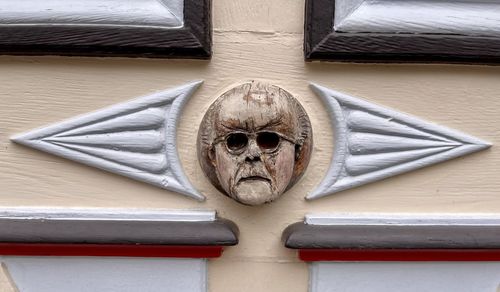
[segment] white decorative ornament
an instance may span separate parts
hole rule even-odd
[[[314,199],[369,183],[475,152],[489,148],[491,144],[463,133],[427,122],[419,119],[315,84],[311,84],[313,90],[322,98],[330,114],[335,134],[334,151],[330,167],[325,177],[316,189],[305,198]]]
[[[178,155],[176,144],[176,136],[177,124],[183,107],[187,100],[203,81],[198,81],[175,88],[155,93],[55,124],[12,137],[12,141],[75,161],[144,182],[200,200],[204,200],[204,196],[194,189],[183,172]]]

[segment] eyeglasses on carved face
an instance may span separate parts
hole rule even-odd
[[[272,153],[278,150],[282,141],[287,141],[293,144],[296,144],[293,140],[279,133],[267,131],[263,131],[261,132],[253,133],[237,132],[233,132],[221,137],[217,138],[214,142],[214,144],[220,143],[224,143],[228,151],[233,154],[240,154],[244,152],[247,148],[249,144],[251,139],[255,139],[257,145],[263,153]]]

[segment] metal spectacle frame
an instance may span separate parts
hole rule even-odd
[[[288,141],[293,144],[296,144],[296,141],[280,133],[269,131],[261,131],[252,133],[244,132],[233,132],[226,135],[217,137],[214,141],[212,145],[215,145],[219,143],[224,142],[225,146],[229,153],[233,154],[238,155],[244,152],[247,148],[249,144],[250,139],[253,139],[257,145],[263,153],[272,153],[276,151],[281,144],[282,140]],[[270,137],[273,141],[267,141]]]

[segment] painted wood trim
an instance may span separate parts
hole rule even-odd
[[[332,126],[335,130],[334,145],[334,151],[329,168],[324,178],[314,190],[307,195],[306,199],[315,199],[333,194],[341,191],[360,186],[462,156],[490,148],[492,144],[462,132],[437,125],[395,110],[383,107],[362,99],[358,98],[315,84],[310,84],[313,91],[322,98],[329,114]]]
[[[384,214],[375,215],[369,220],[365,215],[358,219],[354,213],[350,217],[341,215],[317,216],[313,225],[307,222],[298,222],[287,227],[283,233],[283,241],[286,247],[296,249],[364,249],[368,250],[379,249],[500,249],[500,217],[495,217],[472,219],[466,216],[450,215],[445,218],[441,216],[433,217],[429,214],[421,214],[421,220],[415,220],[416,214],[410,218],[394,216],[384,217]]]
[[[168,28],[177,28],[183,26],[183,0],[102,0],[92,1],[70,0],[20,1],[0,0],[0,23],[7,25],[45,24],[58,25],[62,24],[71,25],[95,25],[118,26],[124,25],[129,26],[152,26]]]
[[[61,244],[135,244],[189,246],[223,246],[234,245],[238,243],[238,227],[232,222],[225,219],[207,217],[210,213],[204,212],[197,213],[193,211],[187,211],[182,215],[178,210],[169,214],[169,210],[164,210],[164,214],[160,214],[158,209],[150,213],[146,210],[142,211],[133,211],[128,214],[123,210],[120,216],[106,216],[102,214],[113,214],[113,209],[107,212],[103,211],[82,210],[72,213],[67,211],[57,212],[57,208],[48,210],[40,209],[28,213],[23,210],[16,212],[12,210],[0,212],[0,243]]]
[[[151,184],[164,189],[169,190],[203,201],[205,197],[194,188],[185,174],[181,165],[177,149],[177,126],[181,116],[182,110],[188,99],[200,85],[203,81],[196,81],[175,88],[157,92],[60,122],[11,137],[14,142],[120,175]]]
[[[160,245],[117,244],[62,244],[40,243],[0,243],[0,255],[7,256],[86,256],[113,257],[152,257],[181,258],[216,258],[222,256],[223,246],[182,246]]]
[[[304,222],[309,225],[332,226],[424,226],[493,226],[500,227],[500,216],[492,213],[472,213],[460,214],[438,213],[355,213],[326,213],[306,214]]]
[[[207,59],[211,58],[211,0],[184,0],[184,19],[183,26],[179,28],[168,28],[151,26],[103,25],[32,24],[20,25],[0,25],[0,54],[17,55],[54,55],[77,56],[108,56],[131,57],[186,58]]]
[[[334,30],[338,32],[350,32],[355,33],[369,32],[374,33],[425,34],[448,34],[468,36],[480,35],[498,36],[500,32],[500,2],[496,0],[483,1],[467,0],[463,1],[451,0],[438,1],[430,0],[402,1],[396,2],[391,0],[335,0],[336,5]]]
[[[441,34],[416,34],[368,32],[361,33],[351,32],[337,32],[334,28],[335,0],[306,0],[304,53],[306,61],[321,60],[356,62],[407,62],[411,63],[418,62],[461,63],[488,64],[500,64],[500,38],[496,36]]]
[[[47,221],[70,220],[87,221],[85,220],[100,221],[134,221],[157,222],[194,222],[213,221],[217,220],[216,212],[211,210],[196,210],[198,211],[188,210],[152,209],[136,209],[114,208],[76,208],[70,207],[66,208],[54,207],[50,208],[30,207],[2,207],[0,210],[0,220],[6,219],[29,220],[33,220],[42,219]]]
[[[372,262],[397,261],[423,262],[434,261],[458,261],[462,262],[473,261],[500,261],[500,249],[368,249],[301,249],[298,251],[299,259],[310,262],[321,261],[368,261]]]

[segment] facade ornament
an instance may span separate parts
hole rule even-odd
[[[176,142],[177,126],[184,105],[202,82],[196,81],[185,85],[151,94],[51,125],[17,135],[11,138],[14,142],[97,168],[137,180],[202,201],[206,199],[191,184],[184,173],[178,155]]]
[[[253,81],[235,87],[224,93],[210,106],[201,123],[198,135],[198,156],[202,169],[214,186],[231,198],[245,205],[258,205],[271,202],[277,199],[299,179],[308,165],[312,148],[312,131],[309,119],[304,109],[290,93],[277,86],[265,83]]]
[[[372,103],[313,83],[311,86],[315,93],[322,98],[331,118],[331,122],[335,132],[334,143],[334,152],[329,169],[323,180],[306,198],[315,199],[333,194],[345,190],[445,161],[489,148],[490,143],[464,133],[428,122]]]

